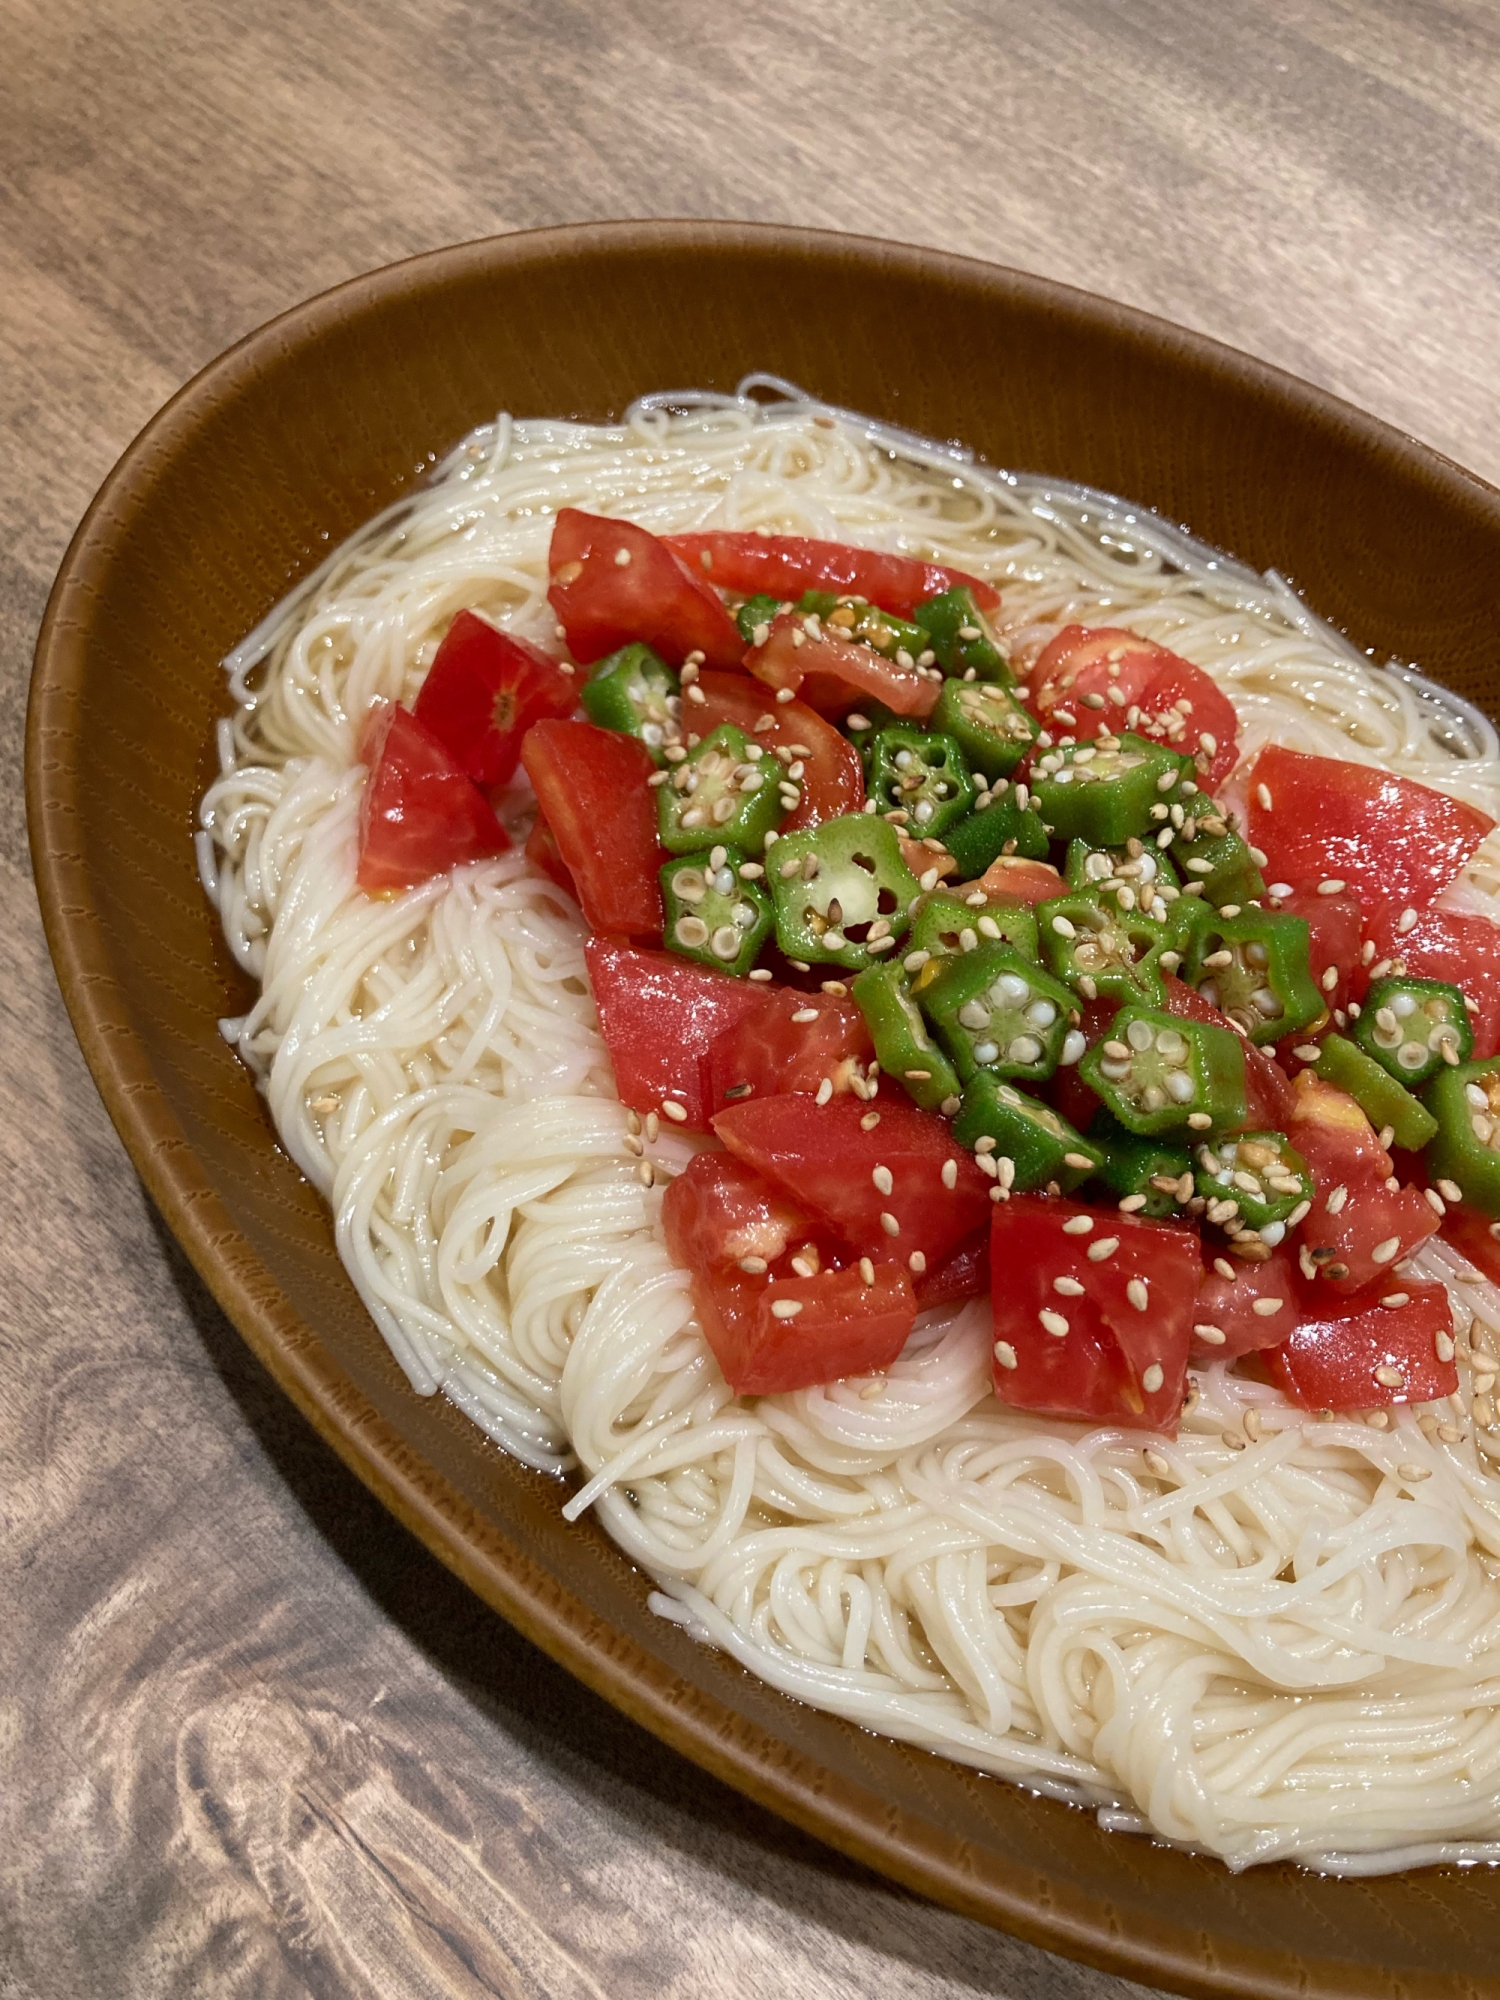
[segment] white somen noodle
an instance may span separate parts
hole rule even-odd
[[[1124,623],[1205,667],[1236,702],[1246,750],[1267,739],[1386,766],[1496,812],[1500,748],[1486,719],[1402,669],[1375,669],[1273,577],[1261,578],[1125,503],[1045,479],[995,474],[954,453],[755,383],[738,396],[648,398],[615,427],[503,418],[466,439],[424,487],[338,549],[229,659],[234,711],[220,726],[220,774],[203,801],[200,867],[236,957],[261,987],[252,1011],[222,1029],[257,1075],[286,1149],[330,1203],[347,1271],[418,1392],[444,1392],[501,1446],[540,1470],[580,1473],[568,1513],[590,1505],[655,1584],[654,1605],[791,1696],[1098,1811],[1104,1823],[1214,1852],[1236,1868],[1285,1855],[1337,1873],[1372,1873],[1430,1860],[1500,1860],[1500,1436],[1484,1428],[1500,1351],[1500,1295],[1441,1244],[1425,1246],[1408,1268],[1450,1284],[1462,1371],[1456,1405],[1314,1421],[1270,1388],[1219,1366],[1200,1371],[1176,1442],[1012,1413],[989,1395],[989,1302],[930,1312],[889,1372],[792,1394],[739,1400],[726,1387],[660,1236],[660,1187],[697,1143],[663,1130],[646,1145],[656,1185],[644,1184],[596,1025],[575,905],[514,851],[382,900],[356,888],[359,722],[376,700],[412,700],[450,619],[466,605],[550,646],[546,551],[560,505],[624,515],[662,533],[713,526],[824,536],[949,561],[1001,586],[1000,629],[1023,661],[1063,622]],[[1500,841],[1490,838],[1445,900],[1500,915]],[[500,809],[522,833],[533,801],[520,783]]]

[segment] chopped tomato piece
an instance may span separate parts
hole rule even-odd
[[[819,993],[806,994],[786,988],[762,986],[752,989],[762,996],[760,1004],[742,1014],[713,1041],[707,1059],[709,1103],[713,1113],[751,1097],[763,1098],[792,1093],[815,1094],[826,1078],[835,1093],[848,1092],[874,1057],[874,1046],[862,1011],[852,999]]]
[[[961,898],[977,890],[993,901],[1032,906],[1066,894],[1069,887],[1064,877],[1048,863],[1016,856],[1001,856],[975,881],[960,885],[955,892]]]
[[[1266,745],[1246,774],[1249,840],[1266,853],[1268,881],[1341,880],[1361,898],[1425,908],[1448,886],[1495,822],[1488,815],[1410,779],[1367,765]]]
[[[1500,1238],[1495,1234],[1500,1225],[1493,1217],[1467,1206],[1451,1206],[1441,1224],[1441,1237],[1493,1283],[1500,1283]]]
[[[659,845],[655,799],[647,783],[656,768],[645,745],[635,736],[580,721],[548,720],[532,724],[523,744],[522,759],[564,864],[570,872],[586,922],[596,932],[643,938],[661,937],[663,916],[658,872],[666,857]]]
[[[633,641],[644,641],[672,665],[680,664],[689,652],[699,651],[710,668],[736,667],[744,652],[744,642],[718,595],[661,539],[635,524],[564,507],[557,515],[549,551],[549,597],[576,659],[589,664]]]
[[[1012,1405],[1066,1418],[1175,1433],[1184,1397],[1191,1327],[1202,1271],[1199,1240],[1195,1231],[1114,1212],[1103,1213],[1066,1200],[1024,1194],[996,1206],[991,1223],[991,1289],[995,1336],[994,1387],[997,1398]],[[1112,1238],[1117,1247],[1097,1261],[1087,1252]],[[1090,1228],[1075,1234],[1064,1228],[1069,1221],[1086,1221]]]
[[[489,788],[512,778],[519,760],[522,739],[532,723],[544,717],[568,717],[579,704],[575,677],[541,648],[518,636],[498,629],[468,609],[459,611],[448,628],[416,699],[413,712],[476,783]]]
[[[1302,1245],[1317,1269],[1319,1290],[1352,1295],[1388,1278],[1392,1268],[1438,1228],[1438,1218],[1417,1187],[1389,1187],[1393,1164],[1359,1105],[1345,1093],[1321,1081],[1310,1070],[1300,1073],[1291,1088],[1290,1118],[1282,1128],[1313,1171],[1317,1190],[1310,1211],[1298,1227]]]
[[[803,691],[804,699],[826,712],[843,714],[863,697],[882,703],[896,715],[924,718],[931,712],[941,691],[941,681],[929,679],[915,667],[905,668],[862,643],[834,636],[825,626],[817,639],[808,634],[801,617],[783,613],[773,621],[767,641],[744,656],[748,672],[771,689]]]
[[[876,1264],[869,1284],[855,1268],[821,1270],[811,1278],[793,1276],[771,1280],[741,1275],[693,1274],[693,1296],[704,1334],[732,1391],[745,1395],[785,1393],[887,1368],[899,1357],[913,1326],[917,1309],[910,1278],[901,1266]],[[796,1314],[778,1314],[777,1308],[796,1305]]]
[[[1269,1052],[1245,1041],[1242,1045],[1245,1060],[1247,1117],[1245,1130],[1285,1130],[1291,1103],[1289,1079]],[[1227,1017],[1184,982],[1170,974],[1164,978],[1165,1010],[1185,1019],[1195,1020],[1233,1029]]]
[[[784,1193],[728,1153],[706,1150],[695,1155],[684,1172],[671,1181],[663,1199],[662,1218],[668,1250],[674,1261],[688,1270],[719,1273],[740,1270],[747,1259],[769,1271],[814,1233],[809,1216]],[[821,1251],[814,1261],[823,1262]]]
[[[636,1112],[653,1112],[667,1099],[684,1106],[686,1130],[705,1131],[709,1121],[703,1059],[716,1036],[747,1010],[762,1003],[761,988],[666,952],[639,950],[610,939],[594,937],[585,946],[588,973],[621,1101]]]
[[[360,806],[358,883],[368,893],[411,887],[459,864],[487,858],[511,847],[510,839],[481,792],[432,733],[405,708],[389,704],[373,711],[362,732],[358,756],[369,768]]]
[[[1242,1354],[1274,1346],[1285,1340],[1298,1320],[1302,1308],[1295,1260],[1285,1249],[1278,1249],[1268,1258],[1254,1264],[1225,1256],[1219,1260],[1231,1266],[1234,1276],[1227,1278],[1211,1263],[1206,1267],[1194,1309],[1192,1359],[1197,1364],[1235,1359]]]
[[[785,749],[804,764],[799,805],[780,824],[782,835],[862,809],[865,793],[860,759],[853,743],[806,703],[796,700],[782,704],[767,696],[762,683],[741,674],[700,673],[697,683],[706,699],[685,705],[692,729],[705,738],[722,723],[731,722],[768,750]]]
[[[1284,1344],[1266,1353],[1263,1362],[1272,1379],[1295,1401],[1307,1409],[1345,1410],[1434,1401],[1457,1392],[1458,1376],[1450,1344],[1445,1343],[1448,1361],[1438,1358],[1438,1342],[1451,1333],[1451,1311],[1446,1289],[1438,1284],[1391,1280],[1385,1295],[1400,1302],[1385,1306],[1377,1300],[1352,1301],[1346,1308],[1333,1300],[1305,1313]]]
[[[951,879],[959,873],[958,861],[938,844],[930,849],[922,838],[911,838],[896,827],[897,837],[903,860],[907,866],[919,879],[928,872],[935,870],[939,881]]]
[[[1411,976],[1444,981],[1458,986],[1470,1003],[1470,1024],[1474,1037],[1473,1060],[1483,1060],[1500,1050],[1500,928],[1486,917],[1431,908],[1418,911],[1414,927],[1401,930],[1405,907],[1398,901],[1367,901],[1365,935],[1374,945],[1371,964],[1354,983],[1354,998],[1362,998],[1368,978],[1382,962],[1399,960]]]
[[[1125,729],[1199,758],[1199,768],[1209,791],[1222,782],[1237,761],[1237,714],[1231,701],[1208,674],[1157,643],[1119,628],[1089,628],[1071,624],[1054,637],[1027,675],[1030,709],[1044,722],[1054,718],[1079,740],[1089,740],[1107,731]]]
[[[880,609],[908,619],[920,602],[960,585],[968,585],[980,609],[994,609],[1000,602],[999,592],[988,583],[951,567],[838,543],[794,536],[772,536],[720,530],[667,536],[668,545],[716,587],[743,596],[766,595],[793,601],[809,589],[863,597]]]
[[[529,861],[560,888],[577,899],[577,891],[571,873],[563,860],[555,837],[544,816],[539,812],[526,841],[524,851]]]
[[[947,1121],[902,1099],[869,1105],[851,1096],[837,1096],[824,1106],[801,1094],[743,1101],[716,1115],[713,1128],[731,1151],[794,1195],[858,1254],[896,1259],[910,1268],[911,1253],[918,1253],[924,1265],[936,1265],[984,1223],[990,1185],[966,1150],[954,1144]],[[955,1183],[950,1189],[942,1174],[951,1160]],[[865,1121],[878,1109],[878,1121],[867,1130]]]
[[[983,1296],[988,1291],[990,1279],[988,1232],[981,1232],[962,1244],[941,1262],[914,1279],[914,1288],[918,1310],[925,1311],[941,1306]]]
[[[1359,900],[1351,893],[1321,894],[1314,880],[1293,884],[1277,884],[1291,890],[1286,896],[1266,898],[1265,908],[1299,916],[1309,924],[1309,951],[1311,971],[1330,1011],[1347,1007],[1354,980],[1359,972],[1364,919]],[[1291,1038],[1294,1043],[1307,1041],[1314,1028]],[[1333,985],[1325,984],[1330,967],[1336,975]]]

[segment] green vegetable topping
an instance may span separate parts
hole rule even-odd
[[[996,643],[988,622],[976,605],[970,588],[958,585],[916,606],[917,619],[930,635],[930,645],[944,674],[972,681],[1008,684],[1013,676],[1007,662]]]
[[[650,647],[636,641],[599,662],[581,689],[581,703],[594,724],[639,736],[660,766],[665,745],[679,741],[679,680]]]
[[[781,601],[770,595],[758,594],[745,600],[734,613],[737,627],[747,646],[764,644],[769,635],[769,627],[782,608]]]
[[[929,719],[931,729],[954,737],[970,767],[992,780],[1008,777],[1032,745],[1038,733],[1038,725],[1008,688],[994,683],[950,678],[945,683]]]
[[[739,976],[747,975],[774,926],[772,902],[759,881],[761,864],[748,862],[743,852],[718,844],[708,852],[673,858],[659,871],[665,910],[664,942],[670,951]]]
[[[941,1049],[933,1042],[923,1015],[908,991],[908,984],[900,966],[889,962],[868,967],[852,983],[851,992],[865,1017],[882,1071],[902,1084],[913,1099],[925,1109],[938,1110],[959,1096],[959,1078]]]
[[[1248,907],[1232,918],[1218,911],[1194,922],[1184,979],[1258,1045],[1272,1042],[1326,1019],[1326,1000],[1313,978],[1310,961],[1310,930],[1305,918]]]
[[[669,853],[697,852],[723,843],[750,855],[760,855],[767,837],[788,808],[781,795],[783,788],[797,789],[737,725],[721,724],[673,770],[668,781],[657,786],[659,839]]]
[[[1006,942],[1029,958],[1039,963],[1037,920],[1031,908],[1024,905],[983,905],[976,908],[940,891],[925,897],[914,914],[907,954],[924,951],[931,959],[977,949],[984,942]]]
[[[1010,944],[991,942],[956,956],[936,959],[919,974],[914,990],[923,1010],[964,1082],[986,1068],[998,1075],[1036,1081],[1050,1076],[1061,1061],[1077,1061],[1084,1041],[1073,1026],[1074,996]]]
[[[1051,1108],[987,1072],[979,1072],[965,1087],[961,1108],[952,1128],[956,1140],[995,1162],[997,1186],[1006,1192],[1024,1192],[1053,1183],[1064,1194],[1100,1169],[1101,1155],[1097,1144],[1081,1135]]]
[[[1103,996],[1126,1002],[1158,1004],[1164,996],[1159,962],[1170,941],[1164,927],[1138,911],[1118,909],[1117,901],[1095,890],[1078,892],[1038,905],[1036,912],[1042,955],[1054,973],[1088,1001]]]
[[[1467,1061],[1472,1052],[1473,1036],[1463,995],[1455,985],[1403,976],[1372,983],[1351,1038],[1395,1079],[1412,1090],[1421,1087],[1447,1065],[1453,1068]]]
[[[938,835],[970,811],[978,792],[957,741],[950,735],[929,732],[908,724],[895,724],[877,731],[872,743],[867,783],[869,796],[877,800],[882,813],[895,815],[915,833]]]
[[[1018,804],[1015,791],[1001,780],[989,795],[981,794],[978,809],[948,828],[943,837],[947,850],[957,860],[964,879],[977,879],[996,859],[1008,854],[1033,859],[1045,859],[1049,850],[1048,838],[1039,814],[1032,807]],[[982,803],[987,795],[991,803]]]
[[[778,944],[792,961],[836,963],[856,973],[891,951],[908,927],[910,907],[921,893],[919,883],[904,861],[895,831],[884,820],[863,813],[842,816],[780,838],[767,853],[767,876],[775,906]]]
[[[1425,1146],[1438,1130],[1438,1121],[1429,1110],[1362,1048],[1340,1035],[1331,1033],[1322,1037],[1316,1069],[1320,1077],[1355,1098],[1378,1131],[1389,1126],[1395,1145],[1414,1152]]]
[[[1194,884],[1206,903],[1219,907],[1227,904],[1242,906],[1265,895],[1265,882],[1247,844],[1221,814],[1201,810],[1201,803],[1195,834],[1188,834],[1189,820],[1171,847],[1184,884]]]
[[[1119,1200],[1133,1200],[1136,1212],[1154,1219],[1174,1214],[1194,1195],[1191,1160],[1186,1146],[1169,1140],[1144,1138],[1128,1131],[1102,1107],[1095,1114],[1089,1129],[1089,1139],[1101,1150],[1102,1162],[1094,1177]]]
[[[1242,1133],[1203,1144],[1197,1151],[1196,1191],[1207,1203],[1206,1218],[1222,1228],[1232,1225],[1234,1233],[1253,1232],[1272,1245],[1281,1240],[1289,1223],[1306,1213],[1316,1189],[1306,1162],[1283,1134],[1276,1132]]]
[[[1112,897],[1123,912],[1137,910],[1159,922],[1168,922],[1172,907],[1180,898],[1179,879],[1169,855],[1154,845],[1133,838],[1120,847],[1095,849],[1077,838],[1069,843],[1064,872],[1071,888],[1093,890]]]
[[[1034,766],[1031,787],[1037,809],[1060,840],[1081,838],[1094,847],[1120,846],[1132,837],[1143,838],[1154,829],[1152,807],[1161,803],[1164,794],[1178,787],[1190,762],[1163,746],[1128,732],[1115,736],[1101,736],[1089,743],[1069,744],[1047,751]]]
[[[1500,1216],[1500,1055],[1441,1071],[1425,1089],[1425,1107],[1436,1117],[1438,1129],[1426,1156],[1427,1169],[1434,1180],[1449,1179],[1458,1185],[1466,1202],[1487,1214]]]
[[[1146,1137],[1183,1128],[1205,1131],[1242,1124],[1245,1116],[1245,1061],[1240,1039],[1232,1030],[1143,1008],[1125,1007],[1113,1018],[1108,1037],[1090,1048],[1079,1065],[1080,1075],[1116,1119],[1130,1131]]]

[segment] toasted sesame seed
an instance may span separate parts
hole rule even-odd
[[[1376,1245],[1371,1252],[1372,1261],[1378,1264],[1390,1263],[1400,1251],[1400,1237],[1390,1237]]]
[[[919,1276],[925,1273],[927,1266],[927,1260],[925,1254],[919,1250],[914,1250],[908,1260],[909,1269],[915,1275]]]
[[[1210,1128],[1213,1120],[1209,1114],[1202,1112],[1191,1113],[1186,1122],[1190,1128],[1198,1130],[1205,1130]]]
[[[827,1105],[834,1093],[834,1088],[831,1078],[825,1077],[821,1080],[815,1096],[815,1103],[820,1106]]]
[[[1317,884],[1317,893],[1322,896],[1331,896],[1343,894],[1348,886],[1342,878],[1326,878]]]
[[[661,1108],[665,1115],[675,1123],[685,1123],[688,1117],[688,1113],[685,1107],[678,1102],[664,1098]]]
[[[1129,1215],[1136,1213],[1146,1205],[1147,1198],[1144,1194],[1136,1193],[1125,1197],[1117,1204],[1119,1212]]]
[[[1243,1427],[1248,1437],[1254,1442],[1258,1442],[1261,1436],[1262,1424],[1261,1413],[1253,1407],[1246,1410],[1242,1419]]]
[[[1081,1172],[1091,1171],[1095,1162],[1089,1157],[1076,1152],[1068,1152],[1063,1155],[1064,1164]]]
[[[1170,1463],[1163,1454],[1152,1448],[1148,1447],[1143,1450],[1143,1459],[1148,1470],[1158,1477],[1168,1476],[1171,1470]]]
[[[1447,1203],[1456,1204],[1462,1202],[1462,1192],[1455,1182],[1445,1179],[1441,1179],[1436,1182],[1437,1189]]]
[[[951,1157],[942,1164],[941,1177],[943,1185],[950,1190],[956,1186],[958,1174],[958,1163],[956,1159]]]
[[[894,1237],[900,1234],[900,1224],[895,1215],[887,1211],[880,1214],[880,1225],[885,1234]]]
[[[1375,1381],[1385,1387],[1398,1390],[1404,1387],[1404,1376],[1400,1370],[1389,1364],[1382,1364],[1373,1371]]]
[[[1263,810],[1271,811],[1272,807],[1272,797],[1268,787],[1262,782],[1257,785],[1256,792],[1258,802]]]
[[[1234,1450],[1243,1450],[1247,1448],[1247,1441],[1243,1435],[1226,1430],[1221,1435],[1221,1442],[1226,1446]]]
[[[653,1111],[647,1114],[645,1121],[645,1136],[648,1142],[655,1143],[659,1135],[660,1129],[660,1121],[657,1113]]]
[[[1069,1276],[1063,1275],[1053,1279],[1053,1288],[1059,1295],[1073,1297],[1083,1296],[1085,1288],[1079,1281]]]

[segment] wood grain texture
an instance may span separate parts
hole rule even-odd
[[[0,882],[11,958],[0,991],[4,1232],[0,1245],[7,1605],[0,1635],[5,1880],[0,1992],[52,2000],[192,1994],[569,1995],[1115,1995],[1135,1991],[905,1898],[723,1791],[619,1719],[499,1624],[386,1518],[281,1400],[160,1230],[95,1099],[52,986],[25,868],[16,765],[29,643],[66,536],[119,448],[177,383],[240,332],[306,293],[375,263],[460,236],[594,215],[708,213],[828,224],[962,248],[1112,293],[1294,367],[1494,477],[1500,476],[1500,383],[1492,362],[1500,292],[1500,24],[1489,6],[1187,5],[743,6],[723,19],[686,4],[325,6],[9,5],[4,69],[7,449],[2,481]]]

